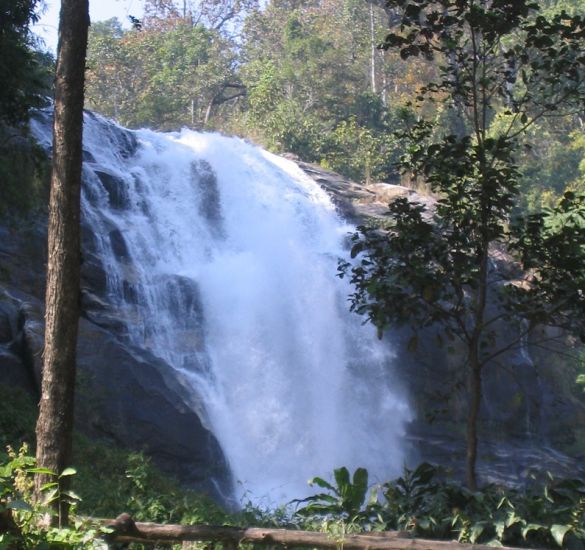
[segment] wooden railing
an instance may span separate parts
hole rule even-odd
[[[114,520],[103,520],[103,524],[109,527],[114,531],[107,537],[110,542],[128,543],[132,542],[152,544],[176,544],[199,541],[223,543],[224,547],[231,550],[235,549],[242,543],[291,547],[327,548],[349,550],[400,550],[404,549],[419,550],[494,550],[491,546],[466,544],[453,541],[437,541],[414,538],[405,533],[396,531],[344,535],[341,540],[327,533],[294,530],[261,528],[244,528],[220,526],[194,525],[190,526],[136,522],[127,514],[123,514]],[[514,550],[508,547],[500,547],[500,550]]]

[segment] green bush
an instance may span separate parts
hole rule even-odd
[[[336,474],[337,488],[322,480],[317,484],[328,490],[329,494],[319,494],[301,501],[309,503],[297,513],[307,520],[305,525],[313,525],[326,514],[332,519],[342,520],[349,526],[346,531],[396,529],[405,531],[416,537],[443,539],[456,539],[461,542],[550,548],[555,547],[585,549],[585,482],[581,480],[547,478],[544,484],[535,482],[523,491],[490,485],[480,491],[472,492],[459,483],[445,477],[437,467],[424,463],[413,470],[406,469],[403,476],[373,488],[371,495],[381,493],[382,498],[365,502],[366,490],[362,487],[356,492],[355,475],[353,484],[346,478],[340,479]],[[345,487],[344,492],[361,495],[352,505],[350,515],[340,492]]]

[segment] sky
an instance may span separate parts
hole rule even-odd
[[[142,11],[142,4],[141,0],[90,0],[90,18],[92,22],[105,20],[114,17],[118,17],[123,24],[128,24],[127,16],[130,14],[140,18]],[[42,15],[38,23],[33,27],[35,32],[44,40],[48,49],[53,52],[56,52],[58,22],[60,6],[61,2],[56,0],[45,0],[46,10]]]

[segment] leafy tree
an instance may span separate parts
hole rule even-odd
[[[353,0],[329,0],[319,3],[304,1],[294,3],[275,1],[269,3],[264,11],[255,12],[247,18],[244,31],[244,61],[241,78],[248,88],[247,109],[244,114],[244,130],[256,137],[271,149],[295,153],[305,160],[316,162],[360,181],[391,178],[394,174],[390,160],[397,143],[389,137],[388,129],[393,119],[392,113],[398,106],[388,109],[385,100],[390,84],[384,73],[378,50],[374,49],[375,65],[371,61],[371,45],[382,39],[381,10]]]
[[[232,38],[238,35],[247,14],[258,8],[259,0],[182,0],[178,1],[170,0],[145,0],[145,19],[148,24],[157,20],[162,21],[175,18],[181,18],[192,26],[202,25],[211,30],[216,31],[226,37]]]
[[[28,137],[28,130],[26,123],[30,109],[43,105],[46,97],[51,95],[53,61],[51,55],[37,50],[34,38],[28,26],[36,21],[38,2],[34,0],[1,0],[0,5],[0,98],[0,182],[0,211],[4,215],[24,212],[42,203],[44,184],[44,156]]]
[[[45,307],[45,336],[40,408],[36,429],[37,441],[36,459],[40,468],[63,475],[71,460],[74,412],[74,391],[76,371],[76,346],[80,305],[80,198],[82,163],[82,141],[85,63],[89,17],[88,0],[63,0],[61,4],[58,52],[55,85],[55,100],[53,134],[53,151],[48,233],[48,256]],[[67,524],[69,507],[66,499],[60,496],[54,503],[60,527]],[[40,473],[36,480],[36,495],[41,499],[43,486],[54,481],[50,475]],[[64,476],[62,487],[65,496],[69,477]]]
[[[423,118],[399,135],[408,145],[400,164],[403,171],[422,176],[438,198],[433,209],[401,197],[389,205],[388,226],[383,231],[362,226],[354,236],[353,256],[361,255],[357,264],[340,263],[340,276],[350,275],[356,292],[351,296],[351,309],[363,315],[382,332],[393,325],[407,324],[418,330],[431,325],[440,326],[444,339],[460,342],[466,351],[461,366],[468,373],[467,485],[476,489],[477,424],[482,392],[482,372],[506,352],[521,344],[538,323],[556,324],[573,330],[585,339],[585,199],[568,192],[558,206],[511,224],[519,197],[520,173],[516,158],[519,140],[532,126],[550,114],[558,115],[583,107],[585,89],[582,41],[585,34],[585,19],[562,12],[547,18],[540,14],[537,5],[528,1],[494,0],[391,0],[387,4],[395,10],[399,24],[386,38],[385,47],[398,50],[403,59],[420,56],[440,62],[440,78],[425,85],[418,94],[417,103],[439,102],[451,123],[437,128],[437,119]],[[494,133],[489,130],[498,110],[508,117],[508,123]],[[499,269],[494,258],[516,252]],[[516,334],[501,329],[500,322],[517,324]]]
[[[38,0],[0,0],[0,75],[0,122],[13,124],[25,121],[30,106],[37,106],[41,104],[48,88],[47,69],[49,57],[34,50],[34,39],[29,27],[30,23],[35,23],[38,19],[37,8]]]
[[[206,126],[212,115],[225,103],[239,98],[243,87],[235,73],[236,59],[232,45],[216,31],[211,30],[200,24],[192,25],[182,18],[174,16],[168,19],[152,19],[141,28],[124,31],[116,19],[93,25],[90,32],[87,85],[88,102],[90,106],[130,127],[147,126],[162,130],[176,129],[182,126]]]

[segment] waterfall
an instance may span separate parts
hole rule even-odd
[[[146,130],[129,132],[96,115],[86,114],[84,130],[85,161],[82,206],[85,227],[91,228],[93,246],[107,277],[104,299],[120,326],[120,336],[162,358],[199,397],[191,403],[218,439],[232,471],[238,499],[245,495],[277,505],[310,493],[306,480],[316,475],[327,477],[335,467],[367,467],[373,481],[387,480],[399,472],[403,464],[403,426],[409,414],[405,401],[392,385],[392,355],[387,344],[378,341],[372,328],[347,310],[348,283],[336,277],[338,258],[348,255],[342,242],[352,227],[340,219],[326,193],[295,164],[239,139],[184,130],[178,133],[161,134]],[[47,129],[33,128],[39,140],[47,142]]]

